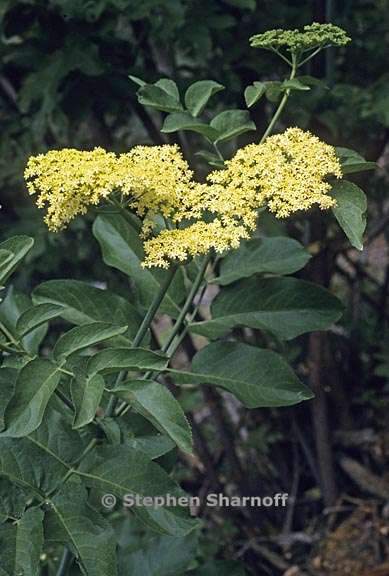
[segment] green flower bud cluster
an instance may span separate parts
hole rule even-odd
[[[269,49],[277,51],[281,48],[285,48],[292,53],[299,53],[318,48],[323,48],[331,45],[336,46],[345,45],[351,40],[343,29],[332,24],[325,24],[313,23],[304,27],[303,31],[296,29],[292,30],[276,29],[264,32],[264,33],[255,35],[249,39],[252,47]]]

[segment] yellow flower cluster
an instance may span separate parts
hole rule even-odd
[[[222,213],[229,218],[239,218],[250,228],[255,227],[256,213],[260,207],[267,204],[270,210],[279,218],[284,218],[297,211],[307,210],[314,204],[318,204],[321,209],[328,209],[336,203],[328,194],[332,186],[324,179],[331,174],[338,178],[342,177],[341,168],[333,147],[321,141],[315,136],[298,128],[290,128],[283,133],[268,137],[263,144],[251,144],[239,150],[233,158],[227,162],[225,170],[212,172],[208,178],[213,188],[213,197],[212,204],[216,212]]]
[[[46,221],[50,229],[59,230],[78,214],[84,214],[90,205],[96,205],[116,191],[120,193],[127,206],[143,219],[143,231],[145,254],[144,266],[168,267],[172,260],[184,261],[190,257],[206,253],[211,249],[221,252],[234,247],[255,228],[259,209],[266,205],[280,219],[300,210],[307,210],[315,203],[322,209],[329,209],[335,202],[328,193],[331,186],[326,180],[327,176],[341,177],[340,164],[332,147],[322,142],[315,136],[298,128],[290,128],[283,133],[269,137],[261,144],[251,144],[239,150],[223,170],[212,171],[204,185],[194,181],[192,172],[177,146],[137,146],[128,153],[117,156],[98,147],[90,152],[65,149],[30,158],[25,173],[30,194],[38,194],[38,207],[48,206]],[[153,229],[153,220],[156,215],[161,215],[177,227],[164,230],[154,237],[147,239]]]
[[[29,193],[38,195],[36,203],[41,208],[47,205],[47,213],[45,220],[50,230],[57,231],[64,227],[77,215],[86,213],[89,206],[98,204],[102,199],[107,198],[114,188],[113,177],[116,165],[116,156],[112,153],[108,153],[101,148],[96,148],[92,151],[88,152],[71,149],[55,150],[30,158],[24,174],[26,180]]]

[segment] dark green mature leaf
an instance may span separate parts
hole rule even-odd
[[[1,367],[0,370],[0,431],[4,430],[5,424],[5,419],[4,417],[6,409],[14,393],[17,378],[19,370],[13,368]]]
[[[80,471],[78,472],[87,486],[94,487],[107,493],[111,493],[122,498],[129,494],[144,496],[165,496],[169,494],[173,496],[185,495],[178,486],[170,477],[163,468],[150,460],[142,453],[123,445],[124,446],[108,446],[97,450],[82,463]],[[135,514],[152,529],[157,531],[175,536],[183,536],[187,534],[198,526],[198,522],[190,518],[186,510],[179,507],[163,507],[136,506],[131,509]]]
[[[124,333],[127,329],[127,325],[121,327],[103,322],[94,322],[94,323],[77,326],[73,328],[61,336],[56,343],[53,350],[53,357],[58,361],[62,361],[71,354]]]
[[[148,419],[159,429],[166,434],[185,452],[191,453],[193,448],[192,443],[192,437],[190,425],[180,405],[168,389],[164,386],[154,381],[148,380],[130,380],[115,388],[112,392],[130,405],[138,412]]]
[[[119,558],[119,576],[128,576],[129,573],[133,576],[173,576],[184,573],[196,555],[197,539],[191,534],[183,538],[176,538],[169,536],[164,536],[153,539],[139,549],[134,551],[131,545],[128,551],[124,550]]]
[[[119,215],[104,214],[97,217],[93,226],[93,233],[100,245],[103,255],[103,259],[106,264],[118,269],[130,277],[136,288],[139,302],[143,307],[148,308],[165,276],[166,271],[159,271],[151,272],[141,266],[144,256],[143,247],[137,231]],[[177,273],[174,280],[165,297],[161,306],[161,311],[176,317],[180,310],[179,304],[185,296],[184,282],[181,274]]]
[[[253,85],[247,86],[244,93],[245,101],[248,108],[252,107],[266,92],[266,84],[259,82],[254,82]]]
[[[254,277],[225,288],[221,292],[216,298],[212,306],[212,320],[192,324],[191,330],[213,339],[225,334],[231,329],[238,326],[244,326],[270,331],[280,338],[288,340],[310,331],[323,330],[327,329],[342,316],[343,308],[341,302],[327,290],[315,284],[294,278],[268,278],[258,279]]]
[[[346,148],[340,147],[336,147],[336,152],[339,159],[341,163],[343,176],[344,175],[355,173],[370,170],[374,170],[378,165],[374,162],[370,162],[365,160],[360,154],[353,150]]]
[[[19,336],[16,328],[17,322],[22,313],[31,307],[32,304],[30,298],[24,294],[14,290],[13,286],[10,286],[4,299],[0,305],[0,320],[6,327],[13,336],[15,340],[19,340]],[[41,343],[47,332],[47,325],[43,325],[38,327],[22,338],[22,344],[26,351],[33,355],[35,355],[38,351]]]
[[[256,125],[250,118],[250,113],[246,110],[227,110],[222,112],[212,119],[210,126],[216,129],[220,134],[216,141],[216,143],[228,141],[248,131],[256,130]]]
[[[14,255],[11,251],[3,249],[0,249],[0,277],[1,279],[3,273],[6,269],[7,264],[13,259]]]
[[[33,306],[22,313],[17,322],[16,327],[17,332],[22,336],[24,336],[36,328],[49,320],[60,316],[65,307],[54,304],[46,303],[35,306]]]
[[[34,242],[33,238],[21,235],[12,237],[0,243],[0,250],[8,251],[12,254],[12,258],[5,259],[3,254],[3,262],[0,268],[0,284],[2,284],[6,281],[33,246]]]
[[[179,90],[177,85],[172,79],[168,78],[162,78],[155,83],[155,85],[163,90],[171,96],[177,101],[180,99]]]
[[[224,86],[212,80],[201,80],[192,84],[187,90],[185,94],[185,104],[190,113],[195,117],[199,115],[204,109],[210,98],[219,91],[224,90]]]
[[[42,283],[35,289],[32,296],[34,303],[45,303],[62,306],[61,316],[66,320],[77,325],[86,324],[96,321],[107,322],[120,326],[128,325],[128,333],[131,338],[136,334],[142,319],[140,314],[133,305],[123,298],[109,291],[97,288],[80,280],[53,280]]]
[[[67,545],[76,557],[84,572],[89,576],[113,576],[117,575],[116,546],[114,531],[104,517],[90,506],[87,501],[87,493],[85,488],[71,481],[63,487],[60,492],[50,500],[51,509],[45,516],[45,534],[48,541],[60,542]]]
[[[20,518],[23,514],[27,506],[28,501],[31,499],[31,495],[28,491],[24,490],[14,483],[10,482],[6,477],[0,477],[0,523],[1,523],[9,518],[16,519]]]
[[[286,361],[278,354],[272,351],[261,349],[241,343],[233,342],[219,342],[210,344],[197,353],[193,359],[191,372],[170,371],[174,376],[175,383],[193,383],[214,385],[225,389],[232,393],[248,408],[286,406],[295,404],[313,397],[312,393],[306,386],[302,384]]]
[[[363,236],[366,226],[366,217],[365,213],[367,209],[367,202],[365,194],[356,184],[343,180],[334,184],[331,191],[331,194],[338,204],[332,210],[335,217],[352,245],[359,250],[363,250]]]
[[[149,370],[162,371],[166,366],[168,361],[167,357],[159,353],[147,349],[139,348],[108,348],[95,354],[89,361],[87,367],[88,374],[92,375],[99,372],[105,374],[115,372],[123,369],[132,370]]]
[[[125,444],[131,448],[146,455],[151,460],[155,459],[169,452],[175,447],[175,443],[167,436],[159,434],[153,434],[155,435],[137,436],[133,438],[129,438],[125,440]]]
[[[186,131],[190,131],[199,133],[206,137],[208,140],[213,141],[219,137],[220,133],[209,125],[185,112],[169,114],[165,119],[161,131],[164,133],[173,133],[181,130]]]
[[[28,509],[16,525],[6,525],[0,528],[0,548],[2,552],[0,556],[0,569],[3,569],[7,575],[12,576],[22,575],[25,576],[40,576],[40,556],[42,551],[43,541],[43,513],[40,509],[34,508]]]
[[[6,438],[0,437],[0,475],[4,476],[24,489],[28,489],[43,496],[57,487],[61,480],[69,469],[68,465],[59,457],[48,450],[28,437],[24,438]]]
[[[171,94],[171,90],[168,91],[160,86],[154,85],[146,84],[140,87],[137,93],[139,103],[145,106],[166,112],[174,112],[183,110],[182,106],[177,98]]]
[[[71,381],[71,393],[72,399],[75,409],[75,413],[73,427],[76,429],[84,426],[91,422],[94,418],[102,397],[104,390],[105,383],[103,377],[97,373],[91,376],[89,376],[79,374]]]
[[[229,252],[225,258],[221,260],[220,275],[213,282],[225,285],[245,277],[249,277],[256,273],[285,274],[291,274],[303,268],[309,260],[311,256],[303,247],[300,243],[293,239],[285,237],[264,237],[259,239],[255,238],[246,242],[242,243],[239,249]]]
[[[50,398],[58,384],[60,379],[60,373],[57,366],[48,360],[44,359],[36,358],[24,366],[20,371],[16,382],[14,395],[8,405],[5,412],[5,418],[6,428],[1,434],[2,436],[15,437],[19,437],[26,436],[39,427],[42,421],[45,410]]]

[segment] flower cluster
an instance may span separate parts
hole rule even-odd
[[[340,165],[333,148],[322,142],[315,136],[298,128],[290,128],[282,134],[268,137],[263,144],[251,144],[239,150],[231,160],[226,162],[225,169],[212,172],[203,184],[194,181],[192,173],[177,146],[137,146],[128,153],[117,156],[98,148],[90,152],[65,149],[30,158],[25,173],[30,194],[37,194],[38,207],[48,206],[46,221],[50,229],[59,230],[78,214],[84,214],[89,207],[109,198],[113,192],[121,193],[121,200],[143,220],[143,232],[145,255],[144,267],[168,267],[172,260],[183,261],[213,249],[220,252],[237,247],[241,239],[247,238],[256,226],[259,209],[267,205],[277,218],[284,218],[299,210],[307,210],[315,203],[323,210],[333,206],[335,202],[328,193],[331,187],[326,178],[330,175],[341,177]],[[161,215],[169,221],[172,227],[152,236],[155,215]]]
[[[314,23],[304,27],[302,32],[297,29],[292,30],[276,29],[267,31],[261,34],[257,34],[250,38],[250,43],[252,47],[274,50],[285,48],[292,52],[300,52],[328,46],[339,46],[347,44],[351,40],[347,35],[345,31],[339,27],[332,24],[324,24]]]

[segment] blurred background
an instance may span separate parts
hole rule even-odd
[[[162,115],[139,105],[130,73],[152,83],[162,77],[172,77],[183,91],[193,80],[214,79],[228,88],[212,100],[213,113],[224,108],[245,108],[243,89],[256,80],[276,80],[288,73],[281,61],[267,51],[249,49],[248,37],[268,29],[300,27],[313,21],[329,21],[344,28],[353,40],[345,49],[324,51],[304,72],[324,80],[307,93],[293,92],[280,126],[296,125],[309,129],[331,144],[353,148],[378,167],[354,179],[368,195],[369,212],[365,251],[352,250],[341,235],[327,230],[326,220],[292,221],[287,228],[269,219],[264,226],[266,234],[290,234],[302,242],[315,255],[303,276],[334,289],[346,305],[345,317],[332,332],[298,339],[286,352],[299,373],[316,391],[316,400],[292,409],[244,411],[227,396],[206,391],[187,398],[187,410],[195,427],[196,455],[182,465],[181,482],[193,495],[210,490],[258,495],[286,491],[292,496],[287,510],[204,510],[208,529],[200,541],[199,554],[215,559],[203,574],[245,574],[361,576],[389,574],[389,474],[385,466],[389,452],[388,400],[389,354],[389,233],[388,171],[389,159],[389,4],[387,0],[302,1],[242,0],[0,0],[0,195],[0,239],[23,233],[35,237],[35,249],[14,281],[17,289],[29,290],[44,279],[68,277],[107,284],[121,294],[127,293],[127,278],[103,266],[88,218],[76,220],[65,233],[49,234],[23,185],[23,172],[28,156],[54,148],[71,147],[89,149],[98,146],[121,152],[136,144],[178,142],[195,169],[204,171],[195,156],[197,137],[160,134]],[[266,127],[272,104],[263,100],[252,111],[259,131]]]

